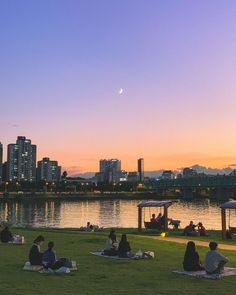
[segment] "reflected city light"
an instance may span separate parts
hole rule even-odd
[[[33,201],[22,201],[0,202],[0,220],[8,222],[13,225],[20,226],[47,227],[60,227],[58,228],[68,227],[77,228],[85,225],[88,221],[101,227],[128,227],[137,228],[137,206],[142,200],[98,200],[94,201],[90,200],[82,201]],[[169,217],[180,220],[182,228],[188,224],[191,219],[196,223],[202,222],[207,229],[221,229],[221,221],[219,204],[206,201],[197,201],[195,202],[181,202],[173,204],[169,209]],[[154,208],[147,210],[143,210],[143,220],[149,221],[152,213],[157,213]],[[236,213],[235,210],[227,214],[227,223],[236,224]]]

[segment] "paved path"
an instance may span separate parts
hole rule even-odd
[[[172,242],[182,244],[187,244],[188,241],[192,239],[191,238],[190,236],[189,239],[180,238],[174,237],[165,237],[165,238],[158,236],[148,236],[149,238],[150,238],[163,241]],[[218,243],[218,248],[224,250],[236,251],[236,245],[232,245],[226,244]],[[193,240],[197,246],[209,247],[209,241],[207,241]],[[142,237],[147,237],[146,235]]]

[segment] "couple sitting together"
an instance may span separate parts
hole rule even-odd
[[[29,260],[31,265],[41,265],[46,269],[50,268],[51,269],[56,270],[62,267],[65,267],[72,268],[72,262],[65,258],[57,259],[56,256],[54,249],[54,245],[53,241],[48,243],[48,248],[45,252],[41,252],[41,247],[45,240],[43,236],[39,235],[34,241],[29,253]]]
[[[132,256],[131,252],[131,248],[129,242],[127,241],[127,237],[124,233],[123,235],[122,233],[121,240],[118,244],[118,242],[116,238],[115,230],[111,230],[107,240],[106,243],[104,251],[103,250],[104,255],[113,256],[117,256],[117,255],[121,258],[129,258]]]
[[[209,245],[210,251],[207,252],[204,265],[202,265],[199,256],[198,252],[196,250],[195,244],[193,241],[189,241],[187,245],[183,263],[183,267],[185,271],[194,271],[205,270],[207,274],[218,274],[222,273],[224,269],[224,265],[229,261],[228,258],[227,258],[218,252],[217,249],[218,244],[215,242],[210,242]]]
[[[206,229],[200,221],[196,226],[193,222],[194,221],[190,221],[189,225],[186,226],[184,230],[183,235],[188,236],[206,236],[208,235]],[[197,231],[196,229],[197,226]]]

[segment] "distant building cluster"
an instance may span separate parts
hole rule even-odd
[[[121,161],[117,159],[102,159],[101,161],[100,159],[99,168],[100,166],[99,172],[95,174],[95,179],[97,183],[113,183],[115,184],[121,182],[125,182],[125,181],[137,183],[138,182],[143,182],[144,180],[144,159],[138,159],[137,170],[138,171],[126,172],[127,171],[121,169]]]
[[[36,145],[32,144],[31,140],[23,136],[18,136],[15,144],[8,144],[7,151],[7,161],[3,163],[3,146],[0,142],[0,182],[4,181],[17,182],[25,181],[26,182],[46,181],[51,182],[59,182],[61,175],[61,167],[59,166],[57,161],[52,161],[48,158],[44,158],[36,164],[37,149]]]
[[[187,167],[185,168],[183,168],[182,173],[177,173],[171,170],[164,170],[162,173],[161,179],[168,180],[179,178],[188,178],[199,177],[203,177],[207,175],[203,173],[199,173],[195,170],[191,168]]]
[[[51,160],[47,157],[45,157],[41,160],[37,162],[37,145],[32,144],[31,140],[23,136],[18,136],[15,143],[8,144],[7,149],[7,161],[3,162],[3,146],[0,141],[0,182],[32,182],[30,183],[39,182],[37,183],[44,182],[57,183],[61,181],[61,166],[59,166],[57,161]],[[98,183],[116,184],[121,182],[140,183],[144,182],[144,158],[137,159],[137,171],[125,172],[121,167],[121,160],[115,159],[101,159],[99,163],[99,171],[91,181]],[[67,177],[62,177],[63,180],[70,184],[71,183],[80,182],[84,179],[76,177]]]

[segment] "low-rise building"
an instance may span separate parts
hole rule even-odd
[[[172,170],[165,170],[164,172],[163,170],[162,177],[161,178],[165,180],[169,180],[174,179],[174,174]]]

